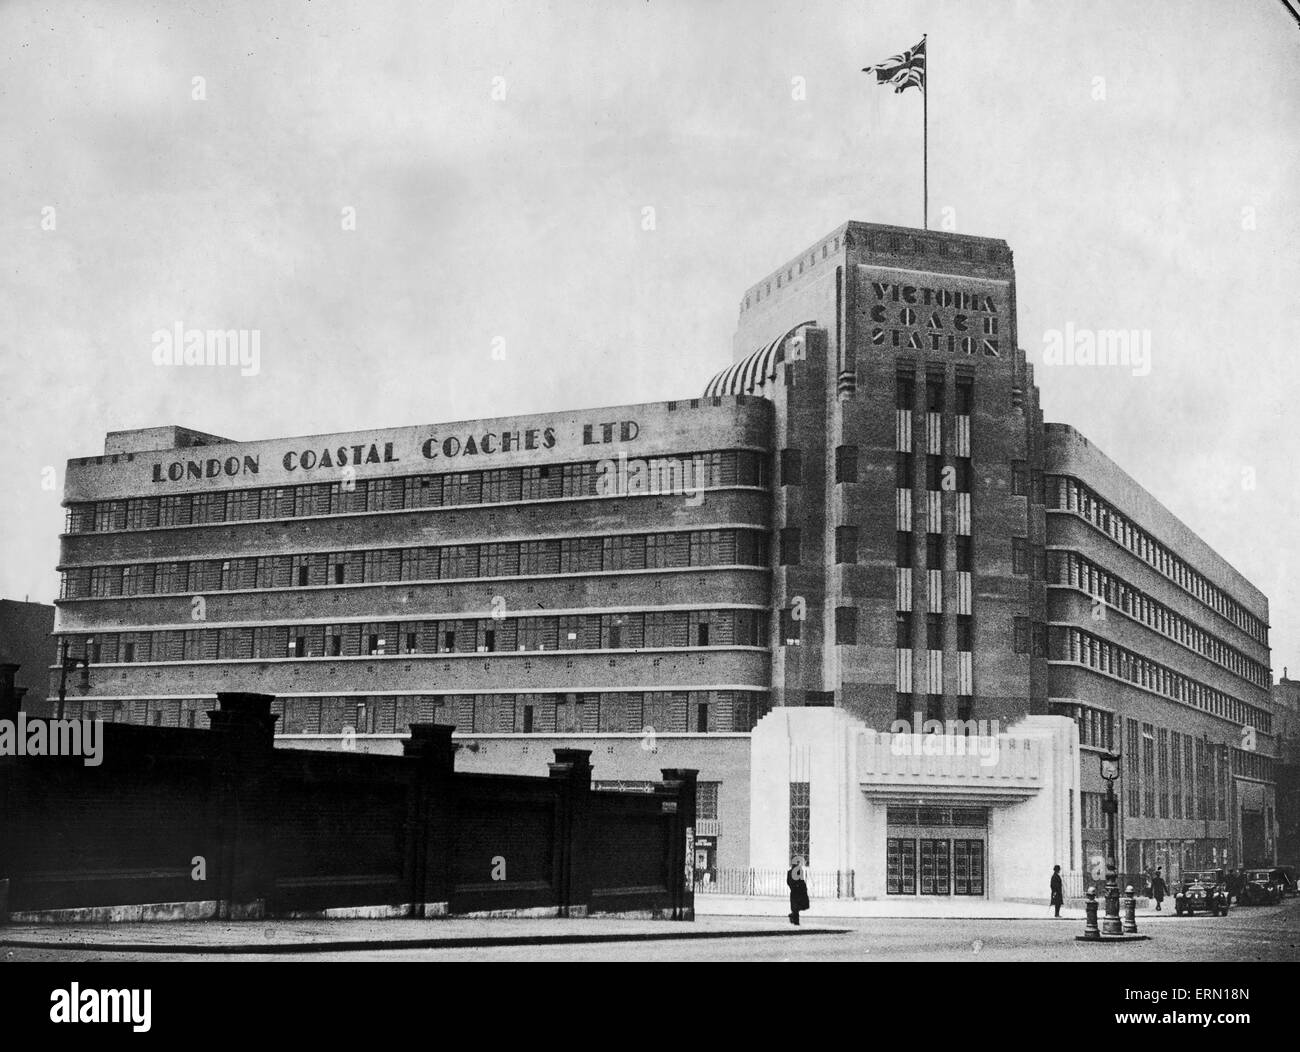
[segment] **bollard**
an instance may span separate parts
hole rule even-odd
[[[1133,886],[1129,885],[1125,889],[1121,902],[1122,922],[1122,929],[1124,934],[1136,934],[1137,930],[1135,915],[1135,899]]]
[[[1101,936],[1098,926],[1098,903],[1096,897],[1096,887],[1091,887],[1087,889],[1085,909],[1086,913],[1085,930],[1083,938],[1090,941],[1095,940],[1100,940]]]

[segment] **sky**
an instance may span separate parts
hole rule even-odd
[[[54,600],[64,462],[102,453],[104,432],[172,423],[243,440],[694,397],[729,358],[740,298],[751,283],[848,219],[916,226],[922,222],[920,93],[895,94],[859,71],[929,37],[930,218],[936,228],[1007,239],[1015,255],[1020,342],[1036,368],[1045,417],[1080,429],[1270,597],[1274,673],[1300,674],[1300,542],[1297,538],[1300,240],[1300,29],[1279,1],[877,2],[566,0],[554,4],[265,0],[35,4],[0,4],[0,409],[6,425],[0,467],[15,486],[0,505],[0,597]],[[259,331],[259,370],[155,365],[153,333],[176,327]],[[1043,364],[1049,332],[1136,329],[1150,340],[1149,370]]]

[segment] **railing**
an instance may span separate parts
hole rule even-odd
[[[787,871],[782,869],[757,869],[726,868],[707,871],[697,871],[694,886],[695,894],[784,897],[790,892],[786,881]],[[805,870],[804,877],[810,898],[854,898],[855,871]]]
[[[1088,887],[1095,887],[1098,900],[1103,899],[1106,882],[1104,874],[1099,878],[1094,878],[1091,873],[1079,871],[1061,872],[1065,898],[1085,898]],[[1129,873],[1119,872],[1116,876],[1116,883],[1122,895],[1125,888],[1131,885],[1134,889],[1136,896],[1143,897],[1149,895],[1150,885],[1149,877],[1144,873]],[[1045,890],[1044,898],[1049,894]]]

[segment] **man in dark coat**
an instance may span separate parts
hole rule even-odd
[[[1063,883],[1060,874],[1060,865],[1055,865],[1050,884],[1051,896],[1050,905],[1055,909],[1054,916],[1059,918],[1061,906],[1063,905]]]
[[[1162,902],[1167,893],[1167,886],[1162,874],[1162,869],[1158,866],[1156,872],[1151,882],[1152,897],[1155,899],[1157,912],[1162,909]]]
[[[800,857],[795,857],[790,868],[787,873],[787,884],[790,890],[790,903],[791,911],[789,917],[792,924],[799,925],[799,912],[810,908],[807,886],[804,877],[804,860]]]

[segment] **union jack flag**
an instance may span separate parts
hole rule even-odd
[[[912,48],[883,62],[863,69],[862,71],[876,74],[878,84],[893,84],[896,93],[900,93],[909,87],[918,86],[924,94],[926,61],[925,52],[925,38]]]

